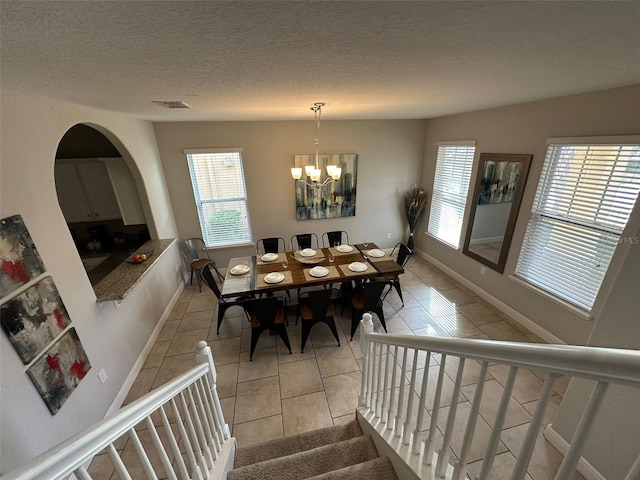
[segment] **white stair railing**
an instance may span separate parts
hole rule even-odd
[[[2,476],[2,480],[42,480],[67,479],[72,473],[80,480],[92,479],[86,466],[98,453],[106,452],[120,479],[140,478],[140,474],[150,479],[159,479],[159,466],[163,471],[161,478],[176,480],[210,479],[213,470],[223,468],[228,460],[220,453],[235,445],[225,422],[216,388],[216,372],[210,347],[203,341],[198,343],[196,353],[197,366],[121,409],[113,415],[104,419],[17,469]],[[116,446],[128,436],[140,461],[127,466]],[[153,445],[143,445],[139,433],[146,428]],[[144,470],[137,474],[131,471],[132,466]],[[164,442],[159,434],[163,432]]]
[[[482,460],[481,472],[474,478],[491,479],[491,471],[498,448],[517,373],[522,368],[545,373],[546,379],[520,451],[512,471],[512,479],[525,479],[556,378],[561,375],[596,381],[593,391],[562,462],[555,475],[555,480],[572,479],[590,430],[608,386],[616,384],[640,388],[640,351],[560,345],[529,344],[512,342],[384,334],[373,333],[372,315],[365,313],[361,322],[361,349],[364,357],[359,412],[408,466],[422,479],[449,478],[457,480],[468,478],[467,463],[476,427],[489,365],[499,364],[509,367],[501,399]],[[466,360],[481,362],[476,387],[466,420],[463,440],[456,448],[457,458],[450,462],[452,441]],[[446,421],[438,423],[443,395],[446,361],[452,357],[457,358],[458,363]],[[427,398],[426,391],[434,355],[440,355],[435,392]],[[626,476],[625,480],[640,480],[640,454]],[[426,400],[432,399],[429,427],[423,430]],[[422,374],[420,393],[416,388],[419,368]],[[398,391],[396,403],[394,390]]]

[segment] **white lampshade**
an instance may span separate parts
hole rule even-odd
[[[333,180],[337,180],[340,178],[341,174],[341,167],[335,167],[334,165],[334,167],[329,174]]]
[[[332,172],[336,167],[337,169],[336,165],[328,165],[326,166],[327,174],[330,176],[332,176]]]
[[[319,169],[317,169],[313,168],[309,176],[310,177],[312,181],[316,182],[320,180],[321,175],[322,171]]]
[[[313,165],[307,165],[303,168],[305,168],[305,173],[307,176],[311,176],[312,175],[312,171],[315,170],[315,166]]]
[[[297,180],[301,178],[302,176],[302,168],[297,168],[293,167],[295,168],[291,168],[291,174],[293,178],[293,179]]]

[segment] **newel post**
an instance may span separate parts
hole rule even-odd
[[[374,328],[371,314],[367,312],[363,316],[362,320],[360,321],[361,325],[360,340],[360,347],[363,354],[363,369],[361,379],[361,390],[359,398],[359,406],[366,406],[367,392],[367,380],[369,377],[369,372],[371,367],[370,362],[370,342],[367,338],[367,334],[373,332]]]
[[[230,432],[229,427],[224,418],[217,390],[217,374],[211,349],[206,341],[199,341],[196,347],[196,364],[207,364],[209,367],[207,374],[211,387],[211,391],[215,408],[220,424],[222,427],[225,440],[230,438]]]

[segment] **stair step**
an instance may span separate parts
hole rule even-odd
[[[372,439],[369,435],[354,438],[277,458],[256,463],[232,470],[227,475],[227,480],[268,480],[272,479],[285,480],[300,480],[320,475],[328,472],[378,458],[378,454]]]
[[[357,437],[362,435],[362,431],[356,419],[346,424],[333,426],[278,439],[238,448],[235,455],[234,468],[239,468],[248,465],[288,455]]]
[[[338,470],[334,470],[317,476],[312,477],[306,480],[342,480],[346,479],[353,480],[398,480],[392,464],[388,457],[383,457],[343,468]]]

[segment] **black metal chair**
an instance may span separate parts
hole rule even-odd
[[[388,283],[386,280],[372,280],[374,281],[364,282],[355,288],[351,296],[352,317],[351,324],[351,341],[360,323],[361,316],[366,312],[371,312],[377,315],[385,331],[387,331],[383,310],[383,305],[381,297],[384,290]]]
[[[333,307],[331,303],[331,299],[334,289],[323,289],[304,292],[298,297],[298,307],[296,319],[296,326],[299,317],[302,317],[302,324],[301,353],[304,353],[304,348],[312,327],[317,323],[321,322],[326,324],[333,334],[340,347],[340,342],[335,322]]]
[[[276,331],[288,349],[290,353],[292,353],[285,324],[285,317],[284,306],[278,297],[265,297],[263,298],[251,299],[244,302],[244,307],[250,318],[252,332],[251,333],[250,362],[251,361],[260,336],[265,330]]]
[[[286,244],[284,239],[280,237],[270,237],[268,238],[263,238],[256,241],[256,250],[258,254],[263,253],[277,253],[286,251]]]
[[[291,245],[294,251],[303,249],[308,248],[312,248],[316,249],[319,248],[318,238],[315,233],[304,233],[291,236]]]
[[[392,257],[396,254],[396,262],[403,268],[404,268],[411,256],[413,252],[405,245],[401,243],[397,243],[394,247],[390,255]],[[399,296],[403,307],[404,303],[400,283],[399,276],[397,276],[393,279],[388,281],[389,288],[386,292],[382,298],[383,301],[391,290],[395,288]]]
[[[220,281],[224,281],[224,276],[219,272],[214,262],[209,255],[205,243],[202,238],[190,238],[183,241],[180,250],[182,255],[188,265],[190,265],[190,283],[192,285],[194,273],[195,273],[200,293],[202,290],[200,274],[205,265],[212,264],[217,275],[220,279]]]
[[[333,247],[337,243],[340,245],[349,245],[349,240],[348,233],[345,231],[330,231],[322,234],[323,245],[326,247]]]
[[[252,298],[251,296],[242,296],[230,298],[222,298],[220,289],[215,280],[212,270],[213,268],[217,273],[217,268],[211,263],[205,265],[200,272],[201,279],[214,293],[218,300],[218,316],[216,333],[219,334],[222,321],[225,314],[228,309],[234,306],[238,306],[242,308],[244,303],[247,299]],[[245,309],[244,313],[249,318]]]

